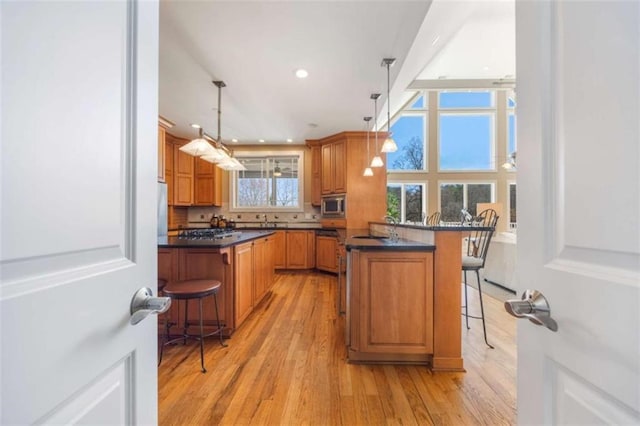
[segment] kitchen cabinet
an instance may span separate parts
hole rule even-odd
[[[337,254],[337,238],[332,236],[326,236],[318,235],[316,238],[316,268],[324,271],[336,273],[338,272]]]
[[[434,352],[434,263],[433,252],[411,252],[369,251],[351,250],[351,288],[349,306],[348,352],[350,361],[401,362],[429,363]]]
[[[301,230],[286,230],[286,269],[309,269],[315,267],[315,231]]]
[[[276,232],[272,235],[273,243],[273,249],[274,265],[275,269],[286,269],[286,260],[287,256],[286,245],[286,230],[274,231]]]
[[[235,312],[234,316],[236,327],[240,325],[248,316],[252,312],[254,305],[254,298],[253,291],[255,275],[254,272],[254,242],[248,242],[234,246],[234,274]]]
[[[173,180],[174,174],[173,172],[174,168],[174,148],[171,137],[165,131],[165,171],[164,175],[167,186],[167,197],[169,206],[173,206],[174,202],[174,178]]]
[[[163,126],[159,125],[158,128],[158,167],[157,165],[158,182],[165,182],[165,159],[166,155],[165,151],[166,149],[166,145],[165,141],[166,131]]]
[[[312,185],[311,204],[314,206],[321,206],[321,197],[322,193],[321,189],[322,185],[322,155],[320,146],[311,146],[312,170],[311,177],[312,181]]]
[[[373,176],[364,177],[363,172],[367,162],[367,132],[343,132],[320,139],[307,140],[306,144],[312,149],[312,154],[320,149],[320,195],[339,194],[345,194],[346,204],[345,218],[326,218],[322,220],[323,227],[338,228],[358,228],[367,229],[370,222],[382,220],[386,213],[387,208],[386,187],[386,167],[376,168]],[[312,191],[317,191],[317,185],[312,173]],[[384,140],[387,132],[378,132],[378,138]],[[386,155],[382,154],[382,159],[386,162]]]
[[[321,146],[321,189],[322,195],[341,193],[346,192],[346,145],[345,141],[339,141]]]
[[[194,200],[193,205],[206,206],[222,206],[222,170],[214,164],[203,160],[199,158],[195,158],[195,165],[194,188]]]
[[[258,304],[264,297],[270,289],[273,283],[274,278],[273,247],[274,239],[271,237],[261,238],[254,241],[254,260],[255,269],[254,301],[254,306]]]
[[[194,198],[194,157],[179,150],[179,147],[189,142],[181,139],[174,138],[173,151],[173,176],[174,187],[173,190],[173,205],[178,206],[189,206],[193,204]]]

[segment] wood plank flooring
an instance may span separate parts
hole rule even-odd
[[[215,339],[207,340],[205,347],[206,375],[200,372],[198,342],[166,347],[163,362],[159,369],[159,424],[164,425],[244,425],[375,425],[379,424],[438,425],[514,424],[516,408],[516,372],[515,319],[503,311],[502,302],[484,296],[489,340],[496,348],[490,350],[483,342],[481,320],[470,320],[471,330],[467,331],[463,324],[463,351],[466,373],[432,373],[424,366],[356,365],[347,363],[344,341],[344,318],[336,315],[335,303],[336,277],[329,274],[309,272],[284,272],[277,274],[272,292],[227,342],[229,346],[223,349]],[[478,307],[477,291],[469,287],[470,308]]]

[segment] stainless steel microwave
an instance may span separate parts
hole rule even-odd
[[[345,217],[346,207],[346,197],[343,193],[342,195],[334,195],[326,196],[322,197],[321,210],[321,214],[323,218],[341,218]]]

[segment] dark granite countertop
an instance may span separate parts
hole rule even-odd
[[[475,226],[467,225],[447,226],[441,225],[435,226],[431,226],[408,224],[396,224],[397,227],[425,230],[434,231],[461,231],[484,230],[491,230],[491,227]],[[393,224],[386,222],[369,222],[372,224],[381,225],[394,226]]]
[[[395,251],[434,251],[436,246],[404,239],[399,239],[395,241],[383,235],[372,233],[367,229],[338,229],[338,237],[344,244],[347,250],[354,249],[372,251],[382,250]]]
[[[256,239],[262,237],[273,234],[274,230],[242,230],[230,236],[222,238],[210,240],[193,240],[181,239],[177,237],[162,237],[158,238],[158,248],[225,248]]]

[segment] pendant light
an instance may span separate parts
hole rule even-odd
[[[201,157],[203,160],[216,163],[218,167],[224,170],[246,170],[245,166],[232,156],[228,149],[222,144],[221,133],[221,96],[222,88],[227,86],[223,81],[214,81],[212,83],[218,87],[218,104],[217,115],[218,119],[217,136],[217,144],[218,146],[215,151]]]
[[[278,162],[279,161],[275,161],[275,166],[273,171],[273,175],[274,177],[278,177],[282,176],[281,168],[279,167]]]
[[[375,93],[370,95],[374,102],[374,116],[375,124],[374,122],[375,136],[375,146],[374,157],[371,162],[370,167],[378,168],[384,166],[383,160],[381,158],[378,153],[378,146],[377,115],[377,100],[381,94]]]
[[[214,155],[217,153],[217,149],[212,146],[204,137],[204,133],[203,129],[199,126],[199,134],[198,138],[192,140],[188,143],[178,148],[182,151],[190,155],[199,157],[207,155]]]
[[[369,140],[370,132],[370,127],[369,123],[372,117],[368,116],[363,118],[366,123],[367,131],[367,150],[366,167],[362,175],[366,177],[373,176],[373,172],[371,168],[370,166],[369,168],[370,154],[370,144]]]
[[[395,62],[397,60],[394,58],[384,58],[382,62],[382,66],[386,65],[387,69],[387,104],[388,108],[387,121],[387,129],[388,135],[382,146],[381,151],[386,153],[393,152],[397,152],[397,146],[395,142],[392,137],[392,134],[390,128],[390,68]]]

